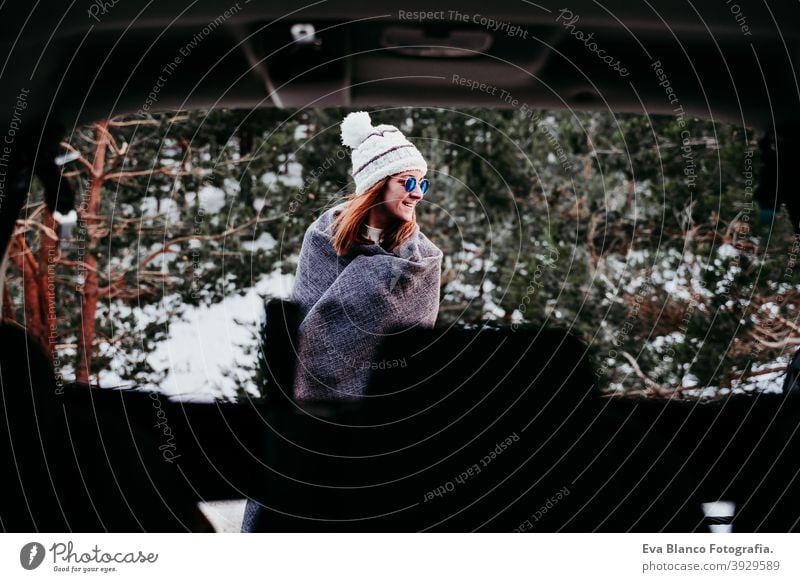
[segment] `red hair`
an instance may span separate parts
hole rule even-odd
[[[332,244],[338,256],[345,255],[354,244],[367,244],[372,242],[363,235],[363,230],[370,210],[382,202],[381,198],[388,180],[393,176],[387,176],[373,185],[360,195],[353,194],[348,197],[348,201],[345,207],[335,218],[333,224],[334,235],[332,240]],[[396,220],[384,229],[382,247],[391,253],[413,234],[416,226],[416,212],[415,210],[410,221]]]

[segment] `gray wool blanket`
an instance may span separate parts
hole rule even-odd
[[[377,349],[386,334],[399,332],[418,326],[433,327],[438,313],[442,258],[444,254],[417,227],[412,235],[392,254],[377,244],[355,244],[345,256],[338,257],[331,243],[331,227],[335,212],[342,210],[340,205],[324,212],[306,231],[301,248],[292,300],[299,305],[302,318],[298,334],[298,358],[294,397],[299,400],[322,400],[355,398],[363,394],[372,371],[405,364],[397,361],[375,362]]]

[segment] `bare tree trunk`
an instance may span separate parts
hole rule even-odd
[[[40,289],[41,337],[41,343],[47,353],[52,357],[54,341],[55,303],[55,290],[54,285],[55,265],[57,249],[57,242],[45,233],[41,232],[38,266],[38,284]],[[55,229],[55,219],[45,204],[42,224],[51,231]]]
[[[95,320],[98,297],[98,281],[96,273],[97,261],[94,254],[96,243],[96,231],[100,201],[100,194],[104,180],[105,159],[108,143],[107,121],[95,123],[95,134],[96,144],[92,166],[92,172],[88,195],[88,203],[86,207],[86,214],[81,216],[88,231],[85,260],[86,266],[81,306],[81,329],[78,340],[78,360],[76,368],[76,382],[88,384],[92,361],[93,351],[93,342],[95,334]]]
[[[37,280],[38,266],[22,234],[14,236],[13,243],[9,249],[9,258],[22,276],[25,318],[24,326],[30,335],[40,342],[41,326],[39,288]]]
[[[95,334],[95,318],[98,296],[98,280],[94,269],[97,263],[96,258],[88,251],[83,261],[88,265],[84,281],[81,309],[80,331],[78,341],[78,359],[76,371],[76,382],[88,384],[93,352],[93,342]]]

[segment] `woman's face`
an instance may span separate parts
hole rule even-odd
[[[423,197],[419,184],[424,175],[420,170],[409,170],[394,175],[390,177],[384,189],[383,200],[376,208],[388,220],[412,221],[414,214],[415,206]],[[406,192],[404,184],[407,177],[413,177],[417,180],[413,192]]]

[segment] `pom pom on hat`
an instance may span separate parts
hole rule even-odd
[[[344,145],[353,148],[358,147],[363,141],[373,130],[371,119],[368,113],[363,111],[352,112],[345,117],[341,124],[341,140]]]

